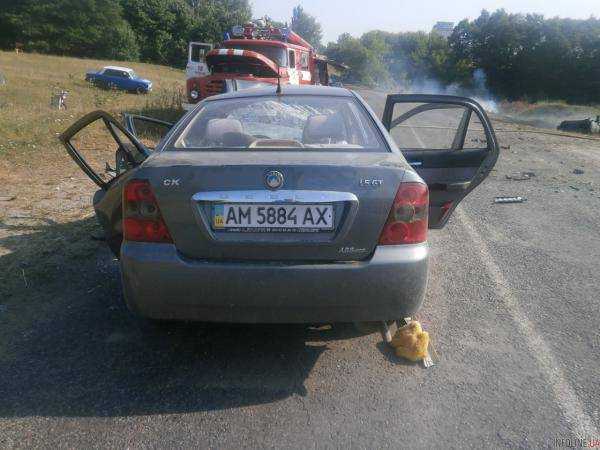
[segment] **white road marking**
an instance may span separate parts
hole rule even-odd
[[[472,241],[473,247],[479,254],[494,283],[496,291],[524,336],[531,355],[535,358],[553,392],[558,405],[561,409],[569,425],[576,437],[584,439],[596,438],[600,435],[593,421],[586,412],[582,402],[577,396],[567,380],[551,350],[537,331],[533,322],[529,320],[519,304],[500,268],[495,261],[486,243],[482,237],[476,230],[472,222],[462,210],[458,209],[454,213],[461,220]]]

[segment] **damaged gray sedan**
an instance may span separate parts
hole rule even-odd
[[[475,101],[458,97],[419,95],[389,95],[381,120],[354,91],[330,87],[284,87],[280,93],[273,88],[249,90],[207,98],[174,125],[143,117],[127,116],[125,127],[105,112],[90,113],[60,136],[70,155],[99,188],[92,202],[111,249],[120,259],[124,296],[129,309],[147,318],[231,322],[336,322],[393,320],[414,314],[422,304],[427,283],[428,229],[443,227],[460,201],[488,176],[498,157],[498,145],[487,114]],[[82,137],[93,125],[99,127],[85,144]],[[155,124],[163,131],[147,131]]]

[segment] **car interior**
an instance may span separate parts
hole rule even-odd
[[[266,98],[262,98],[256,101],[231,104],[225,101],[216,105],[208,105],[190,124],[175,143],[175,148],[247,148],[251,149],[270,148],[359,148],[384,150],[383,142],[354,102],[344,99],[329,103],[322,99],[317,100],[311,99],[293,99],[288,102]]]
[[[240,147],[245,148],[280,147],[301,147],[345,146],[349,146],[347,129],[343,119],[340,114],[315,114],[308,117],[303,130],[301,141],[290,139],[273,138],[263,135],[253,135],[245,132],[240,120],[232,118],[225,118],[211,119],[207,122],[204,140],[207,145],[218,147]]]

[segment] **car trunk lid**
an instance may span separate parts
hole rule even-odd
[[[306,261],[358,260],[368,257],[374,249],[407,165],[402,156],[390,153],[262,151],[258,152],[167,151],[151,156],[138,175],[150,180],[171,235],[180,253],[189,258],[243,260]],[[331,223],[322,222],[323,229],[300,230],[294,227],[282,230],[246,229],[224,229],[216,227],[213,215],[218,204],[319,206],[322,212],[327,205],[332,215]],[[283,175],[283,183],[279,190],[268,189],[265,178],[273,170]],[[297,212],[304,213],[300,207]]]

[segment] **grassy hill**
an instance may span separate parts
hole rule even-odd
[[[126,112],[151,112],[162,116],[177,114],[183,93],[185,78],[183,71],[163,66],[139,63],[128,63],[32,54],[16,54],[12,52],[0,52],[0,71],[7,83],[0,87],[0,170],[23,166],[32,168],[42,163],[46,164],[48,159],[64,161],[66,155],[56,136],[85,113],[98,109],[106,110],[116,115]],[[123,92],[102,90],[89,85],[84,79],[86,70],[95,70],[109,64],[123,65],[133,68],[139,75],[153,81],[153,92],[147,95],[136,95]],[[63,90],[68,91],[67,105],[69,109],[59,111],[50,107],[51,94]]]

